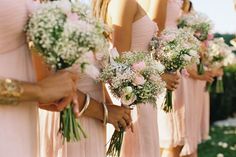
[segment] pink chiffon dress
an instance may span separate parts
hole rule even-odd
[[[157,121],[157,110],[150,104],[140,104],[137,109],[132,111],[133,122],[134,126],[134,133],[132,133],[130,129],[125,132],[124,139],[122,147],[121,157],[160,157],[159,146],[158,128]],[[134,22],[132,28],[132,35],[131,50],[140,50],[140,51],[148,49],[148,45],[150,41],[153,36],[157,31],[157,27],[155,23],[151,21],[147,15]]]
[[[180,153],[180,156],[184,156],[189,155],[197,151],[197,147],[204,133],[201,132],[201,128],[207,129],[204,124],[202,118],[202,113],[206,111],[206,109],[203,110],[203,104],[205,100],[205,96],[203,94],[204,89],[202,84],[203,83],[185,76],[181,76],[179,85],[177,89],[173,93],[173,100],[172,98],[173,105],[173,109],[170,113],[166,113],[160,109],[158,111],[158,118],[159,130],[160,144],[161,148],[171,148],[179,146],[184,146]],[[176,28],[178,18],[180,17],[182,10],[181,12],[182,0],[169,0],[168,3],[167,15],[166,28]],[[161,103],[161,101],[158,102]]]
[[[199,142],[204,141],[209,139],[210,120],[210,95],[208,91],[205,91],[206,81],[197,81],[198,83],[198,89],[197,87],[198,91],[197,92],[199,96],[200,99],[201,97],[201,104],[203,105],[202,109],[201,126],[200,136],[201,140],[201,141]]]
[[[106,149],[106,132],[105,127],[101,121],[91,118],[83,116],[79,117],[79,121],[87,136],[87,138],[83,138],[77,142],[67,142],[63,143],[62,136],[58,133],[59,127],[59,122],[60,118],[59,113],[54,113],[41,110],[40,112],[41,118],[41,122],[42,126],[40,127],[42,132],[40,136],[41,138],[41,144],[42,146],[41,151],[42,157],[105,157]],[[103,92],[102,85],[93,79],[89,76],[85,74],[80,74],[80,79],[78,80],[77,89],[84,93],[89,94],[89,96],[99,102],[103,102]],[[98,65],[96,60],[95,65]]]
[[[106,155],[106,128],[101,121],[96,119],[83,116],[79,118],[79,121],[82,127],[86,133],[87,137],[78,142],[74,142],[68,143],[66,145],[66,153],[65,157],[105,157]],[[92,98],[101,103],[102,103],[103,99],[103,91],[102,84],[93,79],[89,76],[85,74],[81,74],[80,76],[80,80],[78,81],[78,85],[77,87],[81,92],[89,94],[91,98]],[[97,65],[97,68],[99,68],[98,64],[100,63],[96,60],[94,60],[94,65]]]
[[[191,78],[183,78],[184,86],[185,86],[184,91],[184,99],[183,97],[185,109],[185,129],[184,146],[182,150],[180,155],[183,156],[190,155],[196,152],[197,150],[198,145],[201,140],[201,132],[202,118],[201,120],[202,115],[204,98],[203,91],[204,93],[204,86],[199,86],[199,82],[201,84],[203,83]],[[196,66],[195,65],[195,70],[197,70]]]
[[[158,110],[158,119],[159,131],[160,147],[162,148],[166,148],[166,149],[184,145],[185,129],[185,110],[184,99],[183,99],[186,95],[188,91],[184,91],[185,85],[185,81],[181,76],[180,81],[180,83],[178,87],[173,93],[173,100],[172,98],[173,107],[172,111],[168,113],[162,110],[162,106],[165,100],[165,93],[162,94],[157,102],[159,107]],[[168,0],[167,11],[166,24],[166,28],[177,28],[177,21],[180,16],[181,16],[182,10],[181,11],[182,4],[182,0]]]
[[[27,4],[27,0],[1,0],[0,11],[0,77],[6,78],[10,78],[23,81],[31,82],[35,81],[35,76],[31,60],[31,57],[27,45],[24,32],[24,27],[27,21],[28,11]],[[0,133],[0,156],[9,157],[39,157],[38,132],[38,110],[37,103],[33,102],[26,102],[15,105],[0,105],[0,122],[1,126]]]

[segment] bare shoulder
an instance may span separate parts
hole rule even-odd
[[[138,2],[137,4],[136,0],[111,0],[110,5],[109,3],[110,7],[110,11],[113,16],[116,15],[121,15],[119,16],[127,15],[127,19],[129,17],[134,17],[137,11],[138,7]]]

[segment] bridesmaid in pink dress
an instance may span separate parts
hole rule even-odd
[[[169,113],[164,112],[161,107],[164,102],[164,99],[165,93],[159,98],[158,103],[160,107],[158,110],[158,122],[159,128],[160,146],[163,150],[162,152],[162,156],[170,157],[175,156],[180,152],[181,148],[184,144],[185,130],[185,108],[183,104],[183,98],[185,93],[183,91],[185,87],[184,83],[184,79],[181,77],[179,86],[177,88],[173,93],[173,110]],[[182,10],[181,11],[182,4],[182,0],[168,0],[167,3],[165,28],[177,28],[177,21],[180,16],[181,16]]]
[[[105,127],[100,120],[88,117],[83,116],[79,118],[80,123],[83,128],[88,136],[86,139],[82,139],[82,140],[76,143],[67,143],[67,157],[103,157],[105,156],[106,148],[106,134]],[[103,102],[103,92],[102,85],[94,80],[90,77],[84,74],[81,74],[80,79],[78,83],[78,88],[81,92],[86,93],[90,95],[90,97],[99,102]]]
[[[65,77],[63,78],[61,74],[56,77],[51,76],[36,84],[28,83],[22,83],[23,89],[24,89],[23,96],[27,98],[22,98],[25,102],[17,104],[18,105],[8,104],[4,105],[0,104],[0,124],[2,125],[0,131],[0,152],[1,156],[10,157],[22,156],[23,157],[39,157],[38,120],[38,109],[37,102],[49,103],[64,97],[66,93],[72,93],[72,84],[65,84],[67,87],[60,87],[59,84],[63,84],[67,82],[71,82],[73,78]],[[28,4],[27,0],[2,0],[0,7],[0,77],[15,79],[19,81],[30,82],[36,81],[31,60],[31,57],[27,45],[24,32],[24,27],[26,23],[28,14]],[[40,93],[39,88],[43,91],[46,89],[47,91]],[[67,88],[71,90],[62,90]],[[54,91],[58,91],[55,95]],[[38,99],[39,96],[43,98]]]
[[[160,156],[159,152],[158,129],[156,117],[157,116],[157,112],[152,106],[147,104],[145,105],[143,104],[138,107],[136,113],[134,113],[134,133],[132,133],[130,129],[126,133],[124,138],[123,151],[121,156],[124,157],[142,157],[146,156],[151,157],[156,157]],[[147,50],[148,46],[147,46],[152,37],[156,32],[157,31],[157,27],[155,23],[151,21],[147,15],[143,17],[132,23],[132,35],[131,50]]]
[[[112,36],[113,43],[119,52],[123,52],[131,50],[147,50],[149,42],[153,36],[157,31],[157,27],[155,23],[151,21],[144,11],[137,2],[129,0],[118,1],[116,0],[103,0],[102,2],[103,4],[99,12],[104,13],[102,17],[106,20],[108,24],[112,26],[114,30]],[[121,152],[121,157],[160,157],[159,151],[158,128],[156,119],[157,111],[152,106],[147,104],[145,105],[142,104],[136,109],[132,111],[133,119],[133,133],[131,129],[127,130],[125,134]]]
[[[0,64],[0,75],[6,77],[13,78],[18,80],[30,82],[34,81],[34,74],[33,69],[30,58],[29,51],[28,51],[24,34],[23,29],[27,19],[27,9],[26,0],[15,0],[17,1],[2,0],[0,7]],[[26,104],[12,105],[0,105],[0,123],[2,126],[0,130],[0,149],[1,155],[8,157],[22,156],[27,157],[38,157],[38,150],[39,150],[37,129],[38,121],[37,115],[38,109],[36,103],[24,103]]]

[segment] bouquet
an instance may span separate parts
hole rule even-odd
[[[191,29],[194,33],[194,35],[198,40],[203,42],[207,42],[207,40],[212,39],[212,35],[210,33],[211,29],[212,31],[213,26],[211,21],[207,16],[202,13],[193,12],[193,13],[186,14],[181,17],[178,21],[178,28],[187,28]],[[199,75],[204,73],[204,66],[202,62],[202,59],[200,59],[200,61],[198,65],[197,66]]]
[[[194,33],[194,35],[198,40],[203,41],[207,40],[208,38],[209,33],[212,29],[212,23],[207,16],[201,13],[197,13],[196,12],[192,13],[186,14],[182,16],[181,17],[178,21],[178,28],[187,28],[191,29]]]
[[[208,51],[205,56],[204,61],[204,63],[208,68],[213,69],[217,69],[222,68],[231,64],[233,64],[235,57],[234,53],[232,52],[233,48],[232,48],[226,44],[223,38],[216,38],[211,41],[209,41],[209,44]],[[217,77],[216,86],[216,93],[223,93],[224,91],[223,82],[222,77]],[[209,82],[206,87],[206,90],[210,92],[211,90],[211,85]]]
[[[185,67],[195,63],[198,63],[199,61],[198,48],[199,50],[199,42],[192,34],[192,32],[186,29],[166,29],[161,33],[160,37],[154,37],[151,42],[150,44],[150,48],[148,48],[154,52],[154,54],[155,58],[161,62],[165,67],[165,71],[169,73],[176,72],[176,71],[184,69]],[[167,91],[167,92],[165,104],[163,104],[163,109],[167,112],[171,111],[172,107],[172,91],[168,90]]]
[[[106,49],[108,52],[108,42],[105,38],[103,34],[107,29],[103,23],[99,21],[92,17],[92,15],[87,6],[78,2],[73,3],[68,1],[57,1],[44,3],[39,6],[31,15],[27,25],[26,30],[27,36],[30,42],[32,42],[37,51],[54,70],[61,70],[74,67],[73,66],[79,67],[76,70],[89,73],[89,69],[93,66],[87,56],[92,53],[99,54],[103,53],[106,54]],[[61,112],[60,119],[60,131],[67,141],[77,141],[81,139],[81,134],[86,137],[85,133],[81,127],[75,116],[73,112],[72,105],[69,105],[65,110]]]
[[[121,56],[111,60],[110,64],[105,67],[101,73],[100,80],[110,85],[110,88],[113,95],[114,96],[121,99],[121,103],[127,107],[136,106],[140,104],[147,104],[147,105],[151,104],[156,108],[156,103],[157,95],[162,93],[164,91],[165,85],[160,76],[160,75],[164,70],[164,66],[159,62],[155,60],[146,52],[125,52],[125,54]],[[107,153],[107,155],[116,157],[120,156],[120,152],[122,144],[124,131],[123,129],[121,132],[115,131],[112,137]]]

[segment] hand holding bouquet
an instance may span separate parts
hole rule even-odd
[[[223,38],[216,38],[211,41],[209,41],[209,45],[207,53],[206,53],[203,61],[206,66],[210,69],[217,69],[222,68],[230,65],[234,63],[235,57],[234,53],[232,52],[233,48],[232,48],[226,44]],[[217,78],[216,87],[216,91],[217,93],[221,93],[224,91],[223,87],[223,83],[222,76],[218,77]],[[206,90],[211,91],[211,84],[207,84],[206,89]]]
[[[160,75],[164,70],[164,66],[160,62],[156,61],[146,52],[125,52],[124,55],[111,60],[110,64],[105,67],[101,73],[100,80],[110,85],[110,89],[113,95],[114,96],[121,99],[121,104],[128,107],[135,106],[141,104],[147,104],[147,105],[151,104],[156,108],[156,103],[157,95],[162,93],[164,91],[165,85],[160,76]],[[120,132],[115,131],[112,137],[107,154],[115,157],[120,156],[120,150],[122,145],[124,130]]]
[[[39,6],[32,14],[30,18],[26,27],[26,31],[29,41],[31,41],[38,52],[52,68],[56,71],[74,67],[77,67],[76,71],[81,72],[89,72],[87,68],[93,66],[90,60],[87,56],[92,53],[97,54],[101,53],[106,54],[106,49],[108,52],[108,42],[105,38],[103,34],[107,30],[104,24],[92,17],[92,15],[87,6],[78,2],[73,3],[65,0],[57,1],[44,3]],[[60,131],[67,141],[78,141],[81,137],[81,133],[85,138],[85,134],[74,115],[73,110],[70,104],[65,110],[61,112],[60,127]]]
[[[160,37],[155,37],[151,42],[150,46],[150,50],[154,48],[155,56],[156,60],[160,61],[165,67],[165,71],[169,73],[175,72],[179,70],[184,69],[185,67],[195,63],[198,63],[199,61],[198,48],[199,50],[199,41],[192,35],[191,31],[189,31],[185,29],[166,29],[161,33]],[[166,112],[169,112],[172,108],[172,92],[168,90],[167,92],[166,101],[163,108]],[[155,42],[154,41],[155,39],[157,41]],[[156,43],[156,47],[155,45],[154,43]]]

